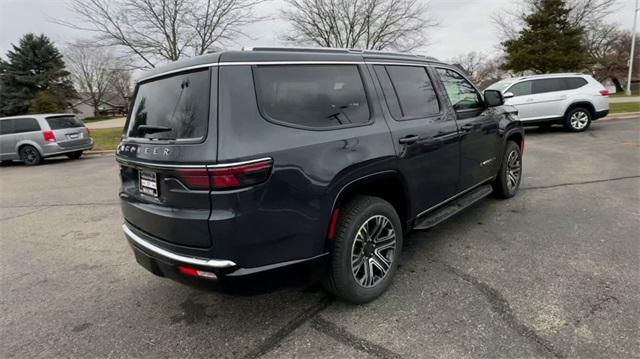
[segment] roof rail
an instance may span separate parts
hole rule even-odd
[[[297,52],[302,51],[306,52],[329,53],[339,53],[368,54],[387,55],[391,56],[414,57],[431,61],[440,61],[435,58],[423,55],[399,52],[395,52],[376,50],[370,50],[350,48],[313,47],[255,47],[253,48],[248,48],[247,51],[282,51]]]
[[[516,78],[520,79],[527,79],[545,77],[555,77],[568,76],[585,75],[584,73],[574,72],[569,72],[565,73],[557,73],[539,74],[527,75],[519,77]]]

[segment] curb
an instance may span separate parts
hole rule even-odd
[[[608,116],[602,119],[603,120],[623,119],[629,118],[640,117],[640,112],[628,112],[626,113],[617,113],[612,115],[608,115]]]

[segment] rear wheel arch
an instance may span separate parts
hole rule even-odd
[[[569,112],[577,108],[583,108],[589,111],[592,119],[595,118],[596,112],[595,108],[593,104],[587,101],[581,101],[579,102],[575,102],[569,105],[564,112],[563,117],[564,118],[566,117]]]
[[[379,172],[356,179],[348,183],[339,190],[336,196],[332,207],[331,214],[352,199],[358,196],[369,196],[382,198],[393,206],[399,216],[405,231],[410,215],[410,202],[406,182],[399,172],[390,169],[389,171]]]
[[[20,152],[23,147],[28,146],[34,147],[40,154],[40,155],[44,157],[44,154],[42,149],[37,143],[30,141],[24,141],[18,143],[16,149],[16,153],[19,155]]]

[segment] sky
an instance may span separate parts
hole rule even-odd
[[[431,0],[429,10],[439,20],[439,26],[428,31],[431,41],[420,53],[445,60],[473,51],[491,55],[498,52],[499,37],[490,16],[502,9],[512,9],[517,6],[518,0]],[[58,18],[70,22],[78,18],[70,11],[65,0],[0,0],[0,55],[4,58],[12,43],[16,43],[22,35],[29,32],[44,33],[60,46],[78,39],[88,39],[92,34],[59,25],[50,20]],[[258,7],[257,12],[271,19],[252,25],[246,29],[251,39],[241,39],[235,48],[263,46],[281,46],[280,37],[288,28],[286,22],[278,18],[279,10],[284,6],[282,0],[272,0]],[[628,29],[632,29],[634,0],[620,0],[621,8],[613,14],[610,19]]]

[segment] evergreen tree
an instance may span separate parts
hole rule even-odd
[[[567,5],[565,0],[533,0],[531,7],[531,13],[524,18],[526,23],[516,39],[506,41],[502,43],[506,54],[504,68],[515,72],[532,71],[536,73],[547,73],[583,70],[590,63],[590,57],[583,41],[585,29],[577,25],[572,25],[569,19],[570,10]]]
[[[0,59],[0,116],[18,115],[27,113],[31,105],[42,92],[46,92],[46,101],[52,105],[50,107],[63,110],[69,106],[72,99],[78,97],[70,78],[61,54],[51,41],[44,35],[37,36],[31,33],[23,36],[20,40],[18,46],[12,44],[13,50],[8,51],[7,56],[8,60]],[[42,102],[42,98],[36,102]]]

